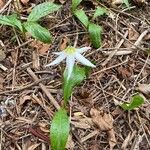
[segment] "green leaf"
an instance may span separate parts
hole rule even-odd
[[[65,109],[60,109],[59,111],[58,109],[58,113],[57,111],[52,121],[51,127],[50,130],[50,134],[51,148],[54,150],[65,150],[66,143],[69,135],[70,126],[69,119],[67,115],[67,113]]]
[[[74,13],[74,14],[87,29],[89,22],[89,21],[87,16],[84,11],[80,9],[81,10],[76,10]]]
[[[76,10],[78,5],[83,1],[81,0],[72,0],[71,8],[73,12],[74,11]]]
[[[45,43],[50,43],[52,39],[52,37],[49,31],[45,28],[44,28],[37,23],[35,22],[26,22],[23,24],[26,30],[36,39],[41,41]]]
[[[103,7],[97,7],[97,8],[94,14],[93,19],[93,20],[99,16],[101,16],[105,14],[108,15],[108,13],[107,9],[106,9]]]
[[[128,0],[123,0],[123,1],[127,8],[128,7],[129,8],[130,7],[129,2]]]
[[[28,17],[28,21],[36,21],[45,16],[49,14],[49,13],[53,13],[53,12],[58,10],[61,6],[62,5],[58,5],[51,2],[45,2],[43,3],[38,5],[34,7],[29,16]]]
[[[95,48],[99,48],[101,45],[101,38],[102,28],[100,26],[93,23],[89,23],[88,31],[90,36],[91,41],[93,45]]]
[[[66,103],[69,99],[72,93],[73,89],[75,86],[80,84],[86,77],[86,71],[87,71],[83,66],[82,68],[77,66],[74,66],[74,68],[72,72],[71,76],[68,80],[67,77],[68,77],[66,69],[64,72],[63,83],[64,81],[63,86],[63,96]]]
[[[7,16],[5,15],[0,15],[0,24],[6,25],[14,27],[18,27],[22,32],[23,30],[23,28],[20,20],[17,19],[18,16],[15,14]]]
[[[133,95],[131,102],[129,103],[124,103],[120,106],[125,110],[132,110],[140,106],[144,103],[144,98],[139,95],[135,95],[134,97]]]

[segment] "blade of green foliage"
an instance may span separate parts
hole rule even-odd
[[[76,10],[78,5],[83,1],[81,0],[72,0],[72,4],[71,5],[72,11],[75,11]]]
[[[38,5],[34,7],[32,11],[31,12],[28,17],[28,21],[36,21],[45,16],[49,14],[49,13],[53,13],[53,12],[58,10],[61,6],[62,5],[58,5],[51,2],[45,2],[43,3]]]
[[[91,41],[93,45],[95,48],[99,48],[101,45],[101,38],[102,28],[100,26],[93,23],[89,23],[88,31],[90,36]]]
[[[44,28],[37,23],[35,22],[27,22],[23,24],[26,30],[36,39],[41,41],[45,43],[50,43],[52,39],[52,37],[49,31],[45,28]]]
[[[84,11],[80,9],[81,10],[76,10],[74,13],[74,14],[87,29],[89,22],[89,21],[87,16]]]
[[[128,7],[129,8],[130,7],[129,2],[128,0],[123,0],[123,1],[127,8]]]
[[[22,25],[20,20],[17,19],[17,15],[15,14],[7,16],[5,15],[0,15],[0,24],[6,25],[14,27],[18,27],[22,32],[23,30]]]
[[[69,99],[72,93],[73,89],[75,86],[80,84],[86,77],[86,70],[83,66],[83,68],[76,66],[75,65],[73,71],[69,80],[67,78],[67,72],[65,69],[64,74],[63,81],[64,79],[63,83],[64,81],[63,86],[63,96],[66,103]]]
[[[124,103],[120,106],[125,110],[132,110],[140,106],[144,103],[144,98],[139,95],[135,95],[134,97],[133,95],[131,102],[129,103]]]
[[[97,7],[97,8],[94,14],[93,19],[98,18],[96,17],[101,16],[105,14],[108,15],[108,13],[107,9],[106,9],[103,7]]]
[[[69,117],[68,119],[67,113],[65,109],[60,109],[59,111],[58,109],[58,113],[57,111],[52,121],[51,127],[50,130],[50,136],[51,146],[52,150],[65,150],[66,143],[69,135],[70,126],[69,121]]]

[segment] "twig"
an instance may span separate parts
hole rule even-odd
[[[144,37],[144,35],[145,37],[147,33],[150,32],[150,29],[148,29],[144,31],[138,38],[134,44],[131,48],[135,48],[133,47],[138,46]]]
[[[5,9],[12,1],[13,0],[9,0],[0,11],[1,14]]]
[[[20,92],[21,91],[29,88],[36,85],[45,80],[50,79],[48,78],[41,78],[43,79],[39,79],[30,84],[27,85],[13,90],[9,90],[0,92],[0,95],[10,93]]]
[[[124,39],[121,39],[121,40],[117,45],[115,50],[114,51],[113,50],[111,54],[110,52],[110,54],[106,60],[102,63],[102,66],[105,66],[116,53],[118,51],[118,47],[119,49],[124,42]],[[124,36],[126,38],[128,34],[128,32],[127,30]]]
[[[51,102],[55,107],[57,109],[61,108],[60,107],[58,103],[51,94],[45,86],[46,85],[44,85],[41,83],[39,83],[39,85],[43,92],[44,92]],[[34,80],[37,81],[38,79],[38,78],[33,71],[29,68],[27,68],[27,71]]]

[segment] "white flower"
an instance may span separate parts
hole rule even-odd
[[[94,65],[88,60],[83,56],[82,57],[81,53],[85,52],[90,49],[92,48],[90,47],[77,48],[70,46],[69,45],[66,49],[61,52],[55,52],[54,54],[58,55],[58,57],[53,61],[49,64],[46,65],[46,67],[56,65],[58,64],[65,59],[66,59],[66,68],[68,72],[68,76],[67,78],[69,79],[73,70],[74,65],[75,61],[76,60],[80,62],[84,65],[91,67],[97,67]]]

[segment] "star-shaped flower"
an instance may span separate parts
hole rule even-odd
[[[90,47],[77,48],[70,46],[69,45],[66,49],[61,52],[55,52],[54,54],[58,55],[58,57],[53,61],[49,64],[46,65],[46,67],[56,65],[58,64],[65,59],[66,59],[66,67],[68,74],[67,80],[68,79],[69,79],[73,70],[74,65],[75,61],[76,60],[80,62],[84,65],[91,67],[97,67],[94,65],[88,60],[83,56],[82,57],[81,53],[85,52],[90,49],[92,48]]]

